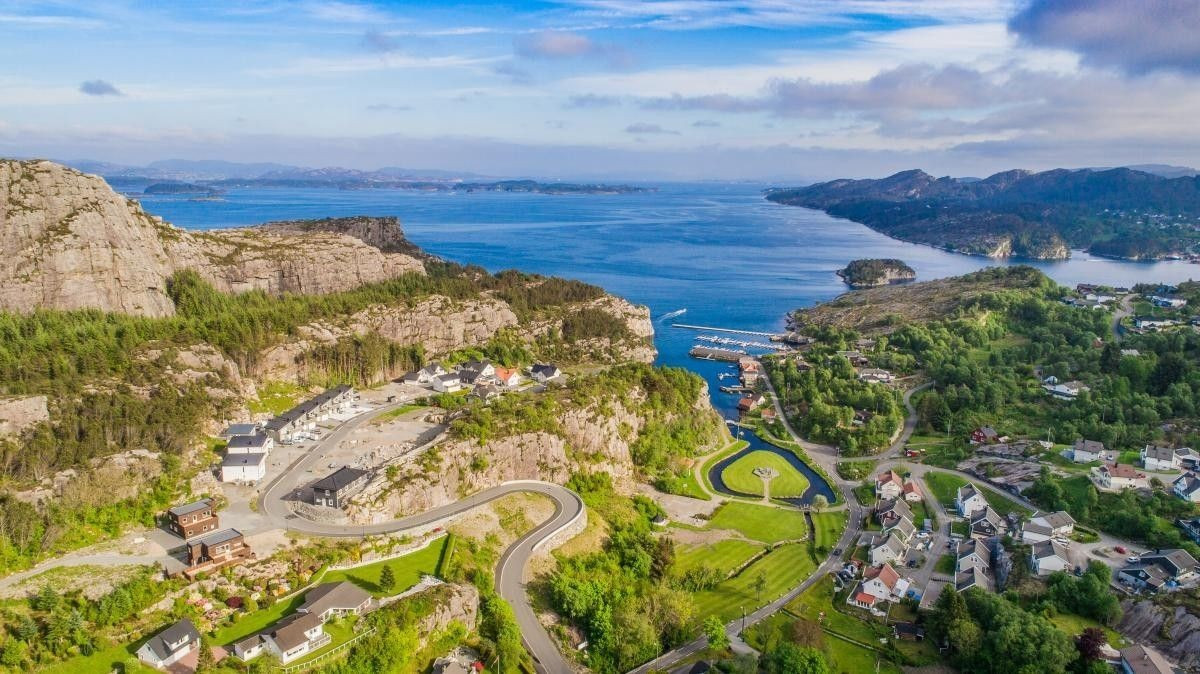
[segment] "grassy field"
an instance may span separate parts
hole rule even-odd
[[[294,384],[280,381],[269,381],[257,387],[258,398],[248,402],[247,406],[250,412],[257,414],[266,413],[273,415],[279,415],[295,406],[303,393],[302,389]]]
[[[710,544],[688,546],[680,546],[676,551],[675,573],[682,573],[689,569],[703,564],[727,574],[733,571],[762,550],[763,546],[745,541],[729,539]]]
[[[785,498],[802,496],[810,486],[809,480],[801,474],[784,458],[771,452],[759,450],[747,454],[725,468],[721,476],[729,488],[738,492],[757,495],[763,495],[763,480],[753,472],[755,468],[764,467],[776,470],[777,476],[770,481],[770,493],[772,497]]]
[[[1060,630],[1074,638],[1090,627],[1098,627],[1104,631],[1108,638],[1110,645],[1118,649],[1126,645],[1126,640],[1116,631],[1094,620],[1073,614],[1065,613],[1059,613],[1048,619]]]
[[[801,538],[805,535],[807,528],[803,513],[795,509],[775,507],[732,501],[724,504],[715,512],[709,523],[709,529],[726,529],[736,531],[751,539],[771,543]]]
[[[845,528],[846,513],[842,511],[836,512],[813,513],[812,518],[815,529],[814,533],[814,545],[819,548],[823,546],[828,549],[835,548]]]
[[[953,511],[957,489],[965,485],[968,481],[956,475],[934,471],[926,474],[923,479],[932,496]]]
[[[952,575],[955,573],[956,565],[956,555],[952,554],[946,554],[939,558],[935,566],[934,571],[943,574]]]
[[[786,607],[787,612],[815,621],[819,621],[827,631],[825,638],[825,651],[830,660],[832,671],[842,673],[875,672],[878,663],[879,672],[900,672],[899,668],[890,662],[880,659],[874,651],[837,637],[837,633],[861,643],[878,644],[878,638],[886,634],[882,625],[866,623],[856,616],[844,614],[835,603],[833,581],[825,577]],[[819,617],[823,611],[824,619]]]
[[[321,580],[322,583],[347,580],[361,587],[376,596],[385,596],[400,592],[416,584],[422,575],[435,575],[440,557],[447,541],[447,537],[441,537],[426,547],[413,553],[401,557],[354,568],[327,572]],[[391,591],[383,591],[378,584],[384,566],[391,566],[395,579],[395,585]]]
[[[371,425],[383,425],[413,411],[423,408],[425,406],[417,404],[409,403],[388,411],[378,415],[371,420]]]
[[[213,643],[217,645],[226,645],[239,640],[261,630],[286,615],[292,612],[303,603],[303,596],[298,595],[288,600],[279,601],[268,607],[244,615],[236,622],[216,630],[213,636]]]
[[[741,615],[743,608],[748,612],[776,598],[798,583],[815,569],[815,565],[810,558],[804,545],[790,544],[777,548],[748,567],[735,577],[721,583],[712,590],[694,594],[699,614],[703,616],[718,615],[724,620],[730,620]],[[765,575],[767,584],[760,598],[753,588],[755,581],[760,573]]]
[[[705,487],[709,490],[715,492],[715,490],[709,481],[708,474],[714,464],[723,458],[740,451],[748,445],[748,441],[742,440],[733,440],[722,449],[716,452],[705,460],[700,470],[701,476]]]
[[[36,670],[45,674],[109,674],[114,671],[121,671],[133,674],[149,674],[159,671],[142,664],[136,660],[136,651],[145,640],[141,640],[133,644],[123,644],[96,651],[92,655],[76,657]],[[124,664],[131,659],[137,663],[136,668],[125,668]]]
[[[354,627],[357,620],[357,615],[342,619],[332,620],[324,625],[323,630],[332,637],[328,644],[293,662],[289,666],[302,664],[313,661],[321,657],[326,653],[340,646],[355,636]],[[346,655],[343,653],[328,661],[331,662]]]

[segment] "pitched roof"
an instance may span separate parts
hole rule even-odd
[[[1127,664],[1133,674],[1172,674],[1175,670],[1163,656],[1155,650],[1138,644],[1120,650],[1122,661]]]
[[[263,464],[267,458],[267,454],[263,453],[244,453],[242,454],[226,454],[221,463],[222,467],[255,466]]]
[[[1190,494],[1200,490],[1200,474],[1195,473],[1183,474],[1172,483],[1175,487],[1182,486],[1183,493]]]
[[[982,541],[977,539],[969,539],[959,544],[956,551],[959,560],[969,557],[973,555],[978,558],[986,565],[990,567],[991,561],[991,550],[989,546]]]
[[[231,528],[221,530],[200,538],[191,540],[187,543],[189,547],[193,547],[197,545],[213,546],[243,537],[243,533],[236,529]]]
[[[1183,549],[1163,549],[1150,554],[1141,555],[1141,564],[1156,564],[1171,572],[1173,576],[1185,572],[1195,570],[1198,561],[1187,551]]]
[[[907,518],[911,520],[913,515],[911,508],[901,497],[894,499],[886,499],[878,503],[876,507],[876,511],[879,516],[893,514]]]
[[[957,591],[963,591],[971,587],[977,587],[988,588],[988,578],[978,566],[973,566],[969,569],[955,574],[955,586]]]
[[[286,652],[307,642],[309,638],[304,633],[322,624],[321,617],[315,613],[297,613],[281,620],[274,625],[269,633],[272,639],[280,650]]]
[[[869,606],[873,606],[878,600],[878,598],[866,592],[860,591],[855,594],[855,601],[859,603],[868,605]]]
[[[504,368],[498,367],[494,369],[496,377],[502,381],[506,381],[515,375],[519,374],[519,370],[516,368]]]
[[[960,487],[956,491],[956,498],[960,501],[965,501],[975,496],[981,496],[977,488],[971,482]]]
[[[370,598],[370,594],[349,581],[322,583],[304,595],[305,602],[296,610],[320,615],[330,609],[350,609],[359,607]]]
[[[313,489],[337,491],[354,482],[354,481],[367,474],[367,471],[353,468],[344,465],[333,473],[318,481],[312,485]]]
[[[1068,512],[1060,510],[1035,517],[1034,520],[1043,520],[1045,524],[1053,529],[1057,529],[1069,526],[1073,526],[1077,523]]]
[[[227,448],[256,448],[265,446],[269,442],[270,438],[266,434],[260,433],[255,433],[251,435],[239,435],[232,437],[228,443]]]
[[[920,489],[916,482],[906,482],[902,488],[902,493],[907,494],[911,493],[921,495]]]
[[[531,368],[531,372],[535,374],[540,374],[544,376],[554,376],[560,373],[560,369],[556,366],[552,364],[536,363]]]
[[[985,521],[991,524],[995,527],[999,527],[1003,523],[1003,519],[990,505],[984,508],[973,512],[970,517],[970,522],[972,527]]]
[[[1074,450],[1078,451],[1082,451],[1090,453],[1101,453],[1106,450],[1103,443],[1098,441],[1083,439],[1075,441]]]
[[[894,470],[890,470],[877,476],[876,481],[876,485],[883,485],[893,483],[899,486],[903,486],[903,478]]]
[[[186,618],[175,623],[152,637],[147,644],[151,651],[160,661],[165,659],[177,651],[170,646],[186,638],[188,643],[200,640],[200,635],[194,624]]]
[[[168,510],[169,513],[176,516],[182,516],[208,508],[213,507],[213,500],[208,498],[173,507]]]
[[[1151,458],[1162,461],[1171,461],[1174,459],[1176,452],[1175,448],[1155,445],[1147,445],[1143,451],[1144,458]]]
[[[1069,561],[1068,553],[1066,549],[1054,540],[1048,540],[1035,543],[1032,547],[1032,554],[1034,558],[1039,560],[1053,557],[1057,557],[1065,561]]]
[[[893,531],[889,531],[886,537],[876,542],[874,549],[886,547],[891,551],[897,554],[902,553],[906,547],[901,539]]]
[[[242,435],[251,435],[258,431],[258,425],[251,423],[238,423],[236,424],[232,424],[225,429],[221,434],[225,437],[232,437]]]
[[[898,572],[888,563],[884,563],[878,567],[869,568],[864,574],[864,578],[868,580],[877,578],[890,590],[895,588],[896,584],[901,578]]]

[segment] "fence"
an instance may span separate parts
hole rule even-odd
[[[271,668],[271,671],[280,672],[284,674],[289,674],[296,672],[304,671],[329,658],[342,652],[352,645],[358,640],[375,632],[376,628],[369,628],[351,638],[345,642],[305,662],[296,665],[286,666],[276,666]]]

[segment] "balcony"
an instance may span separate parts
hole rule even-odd
[[[309,644],[310,653],[330,643],[332,639],[331,635],[322,631],[319,636],[310,639]]]

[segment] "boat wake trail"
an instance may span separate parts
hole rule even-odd
[[[675,318],[679,316],[684,315],[687,311],[686,307],[685,308],[669,312],[659,317],[658,321],[660,322]]]

